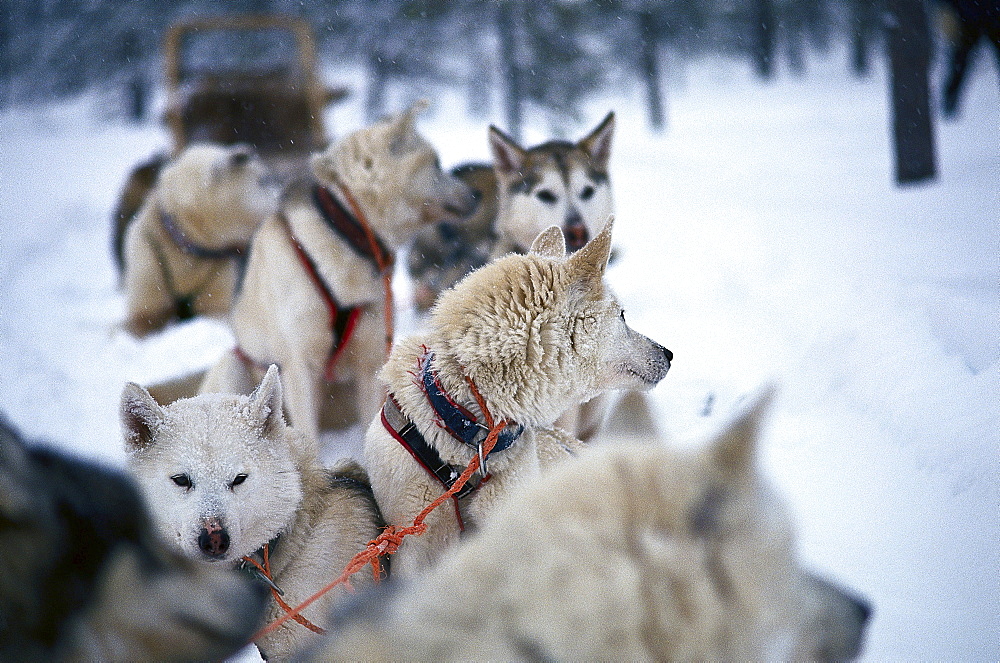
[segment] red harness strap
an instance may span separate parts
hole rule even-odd
[[[279,214],[279,218],[283,223],[291,243],[301,263],[323,299],[329,314],[329,324],[334,336],[333,345],[324,370],[324,379],[329,382],[333,382],[335,365],[353,334],[358,319],[362,311],[362,307],[345,308],[341,307],[319,272],[318,267],[295,236],[287,219],[283,214]]]

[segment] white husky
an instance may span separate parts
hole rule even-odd
[[[870,609],[865,602],[803,570],[795,556],[793,527],[782,505],[756,469],[756,437],[767,397],[747,408],[704,448],[676,451],[654,442],[590,448],[509,495],[478,532],[454,547],[433,571],[388,596],[377,592],[369,597],[369,608],[345,614],[331,638],[308,660],[425,661],[484,660],[776,660],[844,660],[858,655]]]
[[[187,148],[164,167],[153,190],[125,232],[123,285],[125,290],[128,330],[137,335],[144,335],[160,328],[172,320],[189,318],[198,315],[226,316],[229,312],[237,279],[237,263],[244,255],[253,230],[277,208],[278,189],[264,164],[249,147],[196,144]]]
[[[477,525],[511,486],[538,471],[539,455],[551,457],[550,450],[537,448],[539,434],[551,425],[566,409],[609,389],[650,389],[668,373],[671,351],[628,328],[621,308],[605,287],[603,277],[611,246],[611,222],[581,250],[566,258],[563,232],[555,225],[538,236],[527,255],[508,255],[474,272],[441,297],[432,312],[427,333],[398,342],[381,375],[391,394],[366,435],[365,454],[374,492],[389,524],[405,526],[448,485],[481,449],[486,418],[472,388],[474,384],[492,417],[510,422],[487,461],[486,475],[476,479],[477,488],[450,506],[439,508],[425,521],[429,529],[423,536],[407,538],[394,559],[394,573],[409,574],[428,567],[448,544],[456,540],[463,525]],[[545,434],[545,440],[558,440],[560,436]]]
[[[122,392],[121,415],[130,466],[145,494],[162,535],[190,558],[227,566],[252,565],[246,557],[268,565],[273,582],[283,593],[280,598],[293,607],[338,577],[350,559],[378,534],[381,520],[363,472],[354,464],[329,472],[318,461],[313,443],[283,421],[281,387],[276,367],[271,367],[259,387],[250,396],[207,394],[160,407],[142,387],[130,382]],[[265,655],[285,660],[314,635],[303,626],[291,621],[256,643]],[[327,626],[329,608],[344,592],[342,586],[305,610],[303,616],[323,629]],[[269,612],[269,621],[283,614],[276,591]],[[372,582],[370,574],[357,574],[353,582],[360,587]]]
[[[206,378],[202,391],[247,393],[269,363],[279,364],[285,386],[287,412],[293,425],[313,439],[318,439],[322,416],[339,416],[342,424],[369,420],[384,396],[374,377],[386,358],[383,273],[391,266],[392,255],[409,241],[418,227],[443,219],[458,218],[474,209],[475,199],[469,187],[441,171],[434,148],[414,130],[415,115],[423,105],[356,132],[311,159],[315,181],[290,188],[278,213],[268,219],[254,236],[245,277],[233,309],[232,323],[240,354],[227,354]],[[355,199],[372,232],[369,236],[354,213],[348,194]],[[329,393],[331,385],[344,387],[332,398]]]

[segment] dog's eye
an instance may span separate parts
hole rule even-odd
[[[173,482],[178,486],[184,488],[191,488],[193,484],[190,478],[187,474],[182,473],[170,477]]]
[[[595,191],[594,187],[588,185],[582,190],[580,194],[580,198],[585,201],[590,199],[594,195]]]
[[[233,480],[229,485],[231,489],[241,484],[246,480],[248,475],[243,473],[240,473],[235,476]]]
[[[624,322],[626,321],[624,308],[622,309],[620,313],[621,320]]]
[[[554,204],[557,200],[556,195],[551,191],[547,189],[544,189],[536,193],[536,197],[541,201],[547,204]]]

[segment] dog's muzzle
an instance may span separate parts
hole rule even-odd
[[[204,520],[198,539],[198,545],[200,550],[207,556],[211,558],[219,558],[225,555],[229,548],[230,542],[230,537],[228,532],[220,520],[216,518]]]
[[[566,243],[567,251],[574,252],[585,246],[589,239],[589,232],[578,213],[572,217],[567,219],[562,228]]]

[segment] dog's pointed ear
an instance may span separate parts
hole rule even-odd
[[[489,143],[493,159],[494,167],[500,172],[504,174],[516,173],[522,170],[526,158],[527,152],[512,139],[496,127],[491,125],[489,129]]]
[[[713,441],[709,450],[713,464],[720,471],[727,482],[743,484],[754,475],[759,434],[764,420],[776,393],[776,388],[772,385],[768,385],[754,394],[741,406],[725,428]]]
[[[126,447],[126,451],[133,452],[141,451],[152,444],[157,430],[164,420],[164,411],[146,389],[133,382],[128,382],[123,389],[120,404],[120,419]]]
[[[559,226],[552,225],[541,232],[533,241],[529,252],[533,254],[549,258],[560,259],[564,258],[566,254],[566,247],[565,238],[563,232]]]
[[[615,115],[612,110],[597,127],[587,136],[580,141],[578,145],[590,156],[596,169],[602,172],[607,172],[615,123]]]
[[[614,217],[610,216],[603,230],[580,249],[571,255],[566,262],[577,280],[587,280],[595,278],[603,278],[610,257],[611,247],[611,239]]]
[[[254,158],[254,149],[251,144],[244,143],[240,143],[232,146],[229,156],[229,166],[231,170],[236,170],[247,165]]]
[[[260,384],[251,394],[245,410],[248,417],[260,427],[266,437],[271,437],[284,427],[282,404],[282,388],[278,366],[271,364]]]
[[[426,110],[429,106],[429,101],[425,99],[421,99],[416,101],[406,110],[398,114],[391,122],[391,128],[389,142],[389,148],[391,152],[397,152],[402,151],[416,132],[416,116]]]

